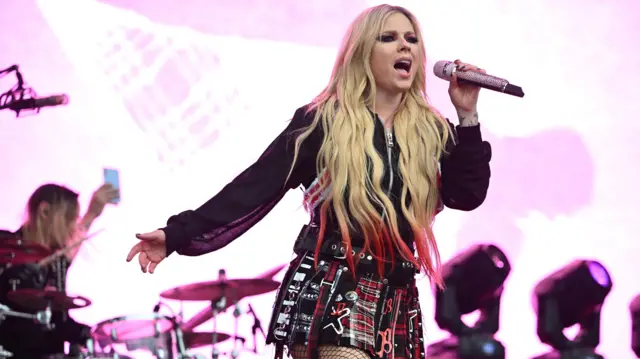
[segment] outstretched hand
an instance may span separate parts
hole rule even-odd
[[[132,247],[127,257],[127,262],[130,262],[137,254],[138,256],[140,266],[143,273],[149,272],[150,273],[154,273],[155,269],[160,262],[167,256],[166,251],[166,236],[163,230],[156,230],[143,234],[136,234],[136,238],[140,241]]]

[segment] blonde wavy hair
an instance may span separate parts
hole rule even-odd
[[[451,134],[447,121],[429,106],[426,94],[426,54],[419,25],[415,16],[403,7],[380,5],[366,10],[357,17],[348,30],[338,54],[329,83],[313,101],[307,111],[315,113],[313,121],[296,139],[294,160],[295,164],[301,143],[321,124],[324,136],[316,161],[318,175],[325,171],[330,181],[319,192],[331,186],[328,196],[321,206],[321,229],[316,253],[323,242],[327,211],[333,209],[347,249],[348,266],[354,266],[354,258],[351,252],[350,230],[356,229],[355,220],[364,238],[364,252],[373,254],[378,261],[378,268],[382,274],[382,262],[394,261],[394,251],[423,270],[437,284],[441,285],[440,259],[432,226],[439,198],[438,183],[438,161]],[[409,19],[416,32],[420,49],[417,59],[417,73],[411,89],[404,94],[394,118],[393,127],[400,151],[399,168],[403,183],[401,196],[402,214],[411,225],[417,252],[417,258],[401,238],[398,226],[398,214],[382,186],[384,163],[373,142],[375,121],[369,109],[375,109],[376,84],[370,65],[372,50],[387,18],[393,13],[401,13]],[[384,218],[374,205],[384,209]]]
[[[79,216],[79,206],[77,193],[63,186],[55,184],[45,184],[36,189],[29,199],[26,210],[26,218],[22,228],[25,240],[37,243],[52,249],[56,249],[63,248],[75,230],[75,225]]]

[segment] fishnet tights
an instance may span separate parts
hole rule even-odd
[[[370,355],[363,351],[355,348],[332,345],[320,345],[318,348],[318,359],[371,359]],[[295,345],[290,349],[290,354],[293,359],[308,359],[307,351],[307,347],[303,345]]]

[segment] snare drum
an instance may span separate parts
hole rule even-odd
[[[93,331],[94,338],[98,343],[101,348],[115,344],[125,344],[128,351],[143,349],[149,351],[159,358],[172,358],[177,343],[176,332],[177,326],[173,317],[166,316],[158,314],[150,314],[146,315],[132,315],[119,317],[104,321],[96,325]]]

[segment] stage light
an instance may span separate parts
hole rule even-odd
[[[505,347],[493,337],[499,328],[499,322],[500,302],[504,283],[510,272],[511,267],[506,256],[497,246],[483,244],[472,247],[453,258],[442,266],[445,288],[435,290],[435,320],[440,328],[450,333],[451,337],[440,342],[430,345],[427,350],[427,357],[434,359],[505,359]],[[462,320],[462,316],[479,310],[480,316],[477,322],[472,326],[466,325]]]
[[[537,315],[537,333],[540,340],[553,348],[552,352],[537,357],[534,359],[605,359],[594,351],[600,342],[600,312],[605,299],[612,287],[612,281],[606,269],[599,262],[587,260],[577,260],[553,273],[537,284],[534,290],[533,305]],[[572,341],[562,331],[577,324],[580,330]]]
[[[637,295],[631,302],[629,307],[631,315],[632,332],[631,347],[637,358],[640,358],[640,295]]]

